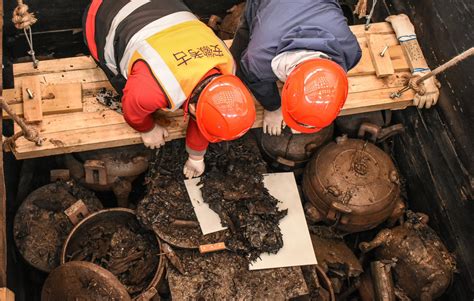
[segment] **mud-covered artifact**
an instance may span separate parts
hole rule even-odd
[[[332,124],[318,132],[310,134],[293,134],[288,126],[285,128],[280,136],[275,136],[264,134],[261,139],[261,147],[265,155],[270,159],[273,166],[277,168],[290,169],[304,165],[308,161],[318,148],[332,139],[334,128]]]
[[[359,282],[359,277],[363,272],[362,266],[358,259],[350,248],[345,243],[341,235],[337,233],[331,228],[322,226],[311,226],[310,229],[312,242],[315,254],[319,265],[324,273],[326,273],[331,281],[337,283],[334,287],[334,292],[338,295],[345,292],[354,284]]]
[[[326,301],[335,301],[336,299],[333,287],[331,282],[329,278],[326,274],[324,270],[318,265],[311,265],[307,266],[301,266],[306,283],[308,287],[308,295],[298,300]]]
[[[217,34],[222,40],[233,39],[238,29],[241,19],[242,14],[244,13],[245,7],[245,2],[238,4],[227,10],[227,15],[223,19],[216,15],[212,15],[209,20],[208,25],[217,32]]]
[[[392,269],[394,276],[394,281],[398,290],[397,294],[405,294],[410,298],[416,300],[433,300],[440,296],[447,288],[450,284],[455,270],[455,258],[447,249],[435,232],[427,225],[428,221],[428,217],[424,214],[416,213],[408,211],[406,220],[403,224],[392,229],[383,229],[371,242],[363,242],[359,246],[364,253],[376,248],[376,256],[378,260],[394,261],[394,266]]]
[[[185,273],[183,274],[171,266],[167,275],[173,300],[287,300],[291,298],[308,294],[308,289],[302,274],[300,267],[294,267],[249,271],[247,260],[239,255],[227,251],[202,255],[196,250],[175,250],[183,264]]]
[[[97,265],[88,262],[80,261],[66,263],[53,270],[46,280],[43,286],[41,298],[42,301],[86,300],[117,301],[129,301],[131,299],[125,288],[113,274]]]
[[[17,246],[24,259],[33,266],[38,269],[45,272],[49,272],[60,264],[60,257],[61,249],[66,238],[74,226],[64,211],[81,199],[90,213],[100,210],[103,206],[94,194],[73,181],[68,182],[56,182],[39,188],[31,193],[23,202],[17,212],[14,222],[14,238]]]
[[[117,277],[132,297],[136,297],[143,293],[148,294],[148,290],[153,290],[163,275],[164,266],[163,257],[159,255],[161,251],[160,243],[154,233],[143,228],[139,223],[133,211],[121,208],[116,208],[100,211],[90,216],[77,225],[70,234],[64,246],[61,259],[62,263],[70,261],[88,261],[103,267]]]
[[[106,149],[65,155],[65,162],[67,167],[70,171],[72,178],[80,182],[87,187],[93,190],[100,191],[113,191],[116,196],[119,207],[128,207],[128,198],[132,188],[132,183],[137,177],[148,169],[149,161],[151,157],[151,151],[142,145],[134,145],[123,147]]]
[[[329,223],[346,232],[356,232],[372,229],[389,218],[393,214],[400,214],[403,202],[400,198],[399,175],[390,157],[375,145],[366,141],[358,139],[348,139],[347,136],[342,136],[320,149],[313,159],[308,163],[303,180],[303,191],[306,198],[316,209],[317,219]]]
[[[211,145],[206,158],[209,171],[201,179],[203,200],[219,215],[222,225],[228,227],[231,234],[226,240],[227,248],[240,254],[247,256],[250,261],[257,259],[262,252],[276,254],[283,246],[283,241],[281,231],[279,227],[279,221],[287,214],[287,210],[279,210],[277,205],[279,201],[271,195],[264,185],[263,180],[263,175],[266,171],[266,166],[259,152],[256,142],[251,136],[247,135],[240,139],[234,141]]]
[[[142,201],[139,202],[137,209],[137,216],[141,223],[153,231],[163,240],[173,246],[181,248],[197,248],[203,244],[214,243],[221,240],[224,234],[222,233],[214,233],[203,236],[184,183],[184,178],[182,170],[187,156],[185,145],[183,140],[175,140],[167,143],[164,147],[160,148],[156,157],[152,160],[147,178],[148,185],[147,194]]]

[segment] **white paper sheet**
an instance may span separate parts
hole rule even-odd
[[[220,231],[226,229],[221,224],[219,215],[212,210],[203,200],[201,191],[198,185],[200,178],[196,178],[184,181],[187,191],[192,203],[193,207],[201,228],[203,235]]]
[[[311,265],[317,263],[309,231],[306,222],[304,212],[293,173],[276,173],[264,175],[264,184],[271,194],[281,202],[278,206],[281,210],[288,209],[288,214],[281,220],[279,225],[283,236],[283,240],[284,244],[277,254],[269,254],[267,253],[261,254],[259,259],[249,266],[249,270],[258,270],[270,268]]]
[[[249,266],[249,270],[258,270],[271,268],[295,266],[310,265],[317,263],[313,248],[302,205],[293,173],[276,173],[264,175],[264,184],[271,194],[280,201],[278,207],[283,210],[288,208],[288,214],[280,222],[280,228],[282,233],[284,244],[283,248],[276,254],[261,254],[261,258]],[[203,201],[201,192],[197,184],[200,179],[184,180],[203,234],[207,234],[223,230],[219,216]]]

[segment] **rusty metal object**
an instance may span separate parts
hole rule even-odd
[[[391,273],[391,264],[385,264],[380,261],[375,261],[370,264],[371,269],[371,273],[374,286],[375,298],[376,301],[395,301],[395,290],[393,281]]]
[[[277,168],[286,169],[291,169],[303,166],[308,161],[318,148],[332,139],[335,126],[331,125],[316,133],[310,134],[293,134],[290,128],[286,127],[280,136],[262,135],[261,143],[261,147],[265,155],[270,159],[273,166]]]
[[[88,262],[78,261],[66,263],[52,271],[45,282],[42,290],[41,301],[86,300],[112,300],[129,301],[131,299],[125,288],[113,274],[97,265]]]
[[[345,243],[341,236],[334,233],[330,228],[322,226],[318,226],[316,227],[311,227],[311,238],[318,263],[325,272],[331,271],[332,273],[341,275],[341,278],[358,278],[363,271],[363,269],[358,259]]]
[[[4,149],[11,150],[13,151],[15,148],[15,141],[22,136],[29,141],[34,142],[37,146],[41,146],[43,141],[39,135],[38,131],[32,126],[28,126],[22,118],[18,117],[16,113],[12,110],[3,97],[0,97],[0,104],[2,109],[6,111],[9,116],[19,125],[22,130],[20,132],[16,133],[12,136],[3,141]]]
[[[128,226],[132,223],[138,223],[135,213],[133,210],[122,208],[114,208],[97,212],[89,216],[76,225],[67,238],[64,244],[61,255],[61,264],[67,263],[75,253],[82,248],[81,241],[90,234],[91,229],[95,229],[98,227],[106,227],[107,224],[111,224]],[[165,274],[165,270],[166,260],[164,256],[160,256],[158,252],[155,256],[159,257],[157,266],[153,273],[153,276],[143,291],[133,298],[133,300],[142,300],[144,299],[143,295],[151,295],[153,291],[156,295],[156,288],[163,279]],[[124,264],[139,258],[143,255],[140,252],[135,254],[129,254],[129,258],[124,258]],[[154,242],[157,246],[158,250],[162,250],[161,242],[157,236],[153,232]]]
[[[310,266],[303,266],[302,270],[308,287],[309,293],[307,297],[300,298],[296,300],[304,300],[327,301],[336,301],[335,293],[333,288],[332,283],[326,273],[320,265],[312,265]]]
[[[338,296],[339,298],[344,295],[350,295],[359,286],[359,276],[364,272],[360,262],[344,241],[341,236],[335,233],[332,228],[321,226],[311,226],[311,238],[315,254],[318,260],[318,264],[325,273],[331,276],[331,287]]]
[[[243,2],[230,8],[227,12],[228,13],[223,19],[218,16],[214,15],[211,16],[207,25],[216,31],[217,31],[217,35],[222,39],[225,40],[229,39],[233,39],[240,23],[241,17],[244,12],[245,8],[245,2]]]
[[[398,173],[390,157],[380,149],[369,142],[357,139],[348,139],[346,135],[338,138],[335,143],[331,143],[323,147],[307,165],[303,181],[303,191],[305,196],[321,214],[323,220],[346,232],[357,232],[372,229],[390,217],[399,199],[400,190]]]
[[[367,122],[368,123],[374,124],[381,127],[385,126],[388,122],[383,119],[390,119],[388,118],[384,118],[382,111],[376,111],[374,112],[369,112],[357,114],[342,116],[338,117],[335,121],[335,126],[342,134],[346,134],[350,137],[355,138],[362,124]]]
[[[90,215],[90,212],[87,207],[82,200],[78,200],[78,201],[65,210],[64,212],[69,219],[73,225],[75,225],[82,219]]]
[[[431,300],[440,296],[447,288],[451,282],[455,268],[455,258],[447,249],[435,232],[427,225],[428,219],[424,214],[414,213],[408,210],[407,215],[407,220],[401,225],[392,229],[385,229],[379,232],[377,236],[371,242],[363,242],[359,246],[364,253],[376,248],[376,257],[380,260],[395,261],[393,269],[395,283],[409,298],[417,300]]]
[[[72,178],[82,183],[87,187],[93,190],[100,191],[113,191],[116,196],[119,207],[128,207],[128,197],[132,188],[131,184],[137,177],[148,169],[151,152],[142,145],[129,146],[95,151],[65,155],[65,163],[70,172]]]
[[[72,182],[57,182],[39,188],[28,195],[21,205],[16,214],[14,222],[14,239],[19,251],[25,260],[34,267],[45,272],[49,272],[60,264],[60,258],[61,248],[68,234],[73,228],[73,224],[65,213],[65,211],[80,200],[87,207],[87,211],[94,212],[102,209],[102,205],[93,193]],[[77,220],[81,218],[76,215]]]
[[[406,130],[402,124],[397,124],[387,127],[383,128],[377,125],[370,123],[365,122],[362,123],[358,132],[358,138],[364,139],[367,133],[370,133],[370,135],[367,139],[373,143],[378,143],[382,142],[391,137],[395,135],[403,133]]]
[[[162,243],[162,250],[165,255],[168,259],[171,264],[182,274],[186,274],[184,267],[180,259],[176,253],[169,244],[165,243]]]

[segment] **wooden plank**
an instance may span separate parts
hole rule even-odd
[[[141,143],[140,135],[119,118],[120,114],[108,110],[101,113],[89,113],[86,123],[91,125],[84,128],[74,129],[75,125],[68,128],[68,124],[84,123],[83,117],[85,113],[78,113],[44,117],[56,121],[49,123],[44,120],[40,135],[45,140],[43,146],[39,147],[21,137],[17,142],[17,147],[14,152],[17,159],[26,159],[75,152],[129,145]],[[388,96],[399,88],[386,89],[350,94],[340,115],[345,115],[387,109],[402,109],[412,104],[413,92],[409,91],[399,99],[393,100]],[[167,140],[172,140],[185,137],[186,126],[181,115],[169,119],[168,127],[170,136]],[[257,104],[257,119],[253,127],[261,127],[263,118],[263,108]],[[103,117],[102,113],[109,114]],[[74,115],[73,119],[70,115]]]
[[[379,79],[394,74],[394,69],[390,55],[389,46],[385,42],[382,35],[376,34],[370,34],[372,35],[367,35],[368,47],[372,63],[375,69],[376,75]]]
[[[72,83],[66,84],[51,85],[41,84],[42,104],[43,114],[48,115],[72,112],[79,112],[83,110],[81,84],[79,83]],[[9,102],[10,106],[19,116],[23,116],[23,106],[21,93],[21,86],[17,89],[9,89],[4,91],[4,96]],[[9,118],[8,114],[3,111],[3,118]]]
[[[414,91],[409,91],[400,98],[396,99],[392,99],[388,96],[392,93],[395,92],[400,88],[387,88],[389,89],[384,89],[372,91],[355,93],[349,94],[348,98],[345,105],[339,116],[348,115],[389,109],[392,110],[398,110],[407,108],[409,106],[413,105]]]
[[[49,60],[45,61],[41,61],[37,69],[33,69],[31,62],[14,64],[13,67],[13,73],[15,77],[18,77],[34,75],[39,75],[47,73],[65,72],[69,71],[89,69],[93,69],[97,67],[97,65],[93,59],[89,56],[81,56],[75,57]]]
[[[5,288],[0,288],[0,301],[15,301],[15,294],[7,288],[3,287]]]
[[[376,74],[375,66],[372,61],[370,56],[370,52],[368,47],[361,47],[362,53],[362,57],[358,64],[352,69],[348,73],[349,78],[353,76],[358,76],[365,75]],[[398,45],[389,47],[388,52],[395,72],[402,72],[409,71],[409,67],[404,55],[402,49],[400,45]]]
[[[54,84],[77,83],[91,83],[95,82],[108,80],[104,72],[99,68],[95,68],[93,69],[78,70],[63,72],[51,73],[47,73],[40,76],[40,81],[45,84]],[[15,86],[20,86],[24,77],[15,78]]]
[[[376,23],[372,23],[367,31],[366,29],[365,31],[365,25],[356,25],[350,26],[350,28],[353,33],[357,38],[362,37],[366,34],[376,33],[381,34],[393,34],[394,32],[392,27],[390,23],[386,22],[380,22]]]
[[[41,88],[39,78],[35,76],[30,77],[24,77],[22,84],[22,89],[23,111],[24,119],[28,122],[34,122],[41,121],[43,117],[42,101]]]

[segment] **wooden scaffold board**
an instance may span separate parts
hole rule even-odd
[[[102,88],[112,89],[105,75],[89,56],[82,56],[40,62],[39,67],[35,70],[30,63],[14,64],[15,88],[4,92],[4,96],[15,108],[19,114],[23,114],[23,82],[31,82],[31,77],[39,78],[41,87],[42,121],[36,124],[44,145],[37,146],[23,138],[17,140],[14,152],[17,159],[24,159],[129,145],[141,143],[140,135],[127,125],[122,115],[98,103],[95,97],[98,90]],[[389,95],[403,87],[410,75],[409,63],[389,23],[383,22],[372,24],[369,30],[365,31],[363,25],[350,26],[362,47],[362,58],[358,65],[349,72],[349,97],[340,115],[346,115],[387,109],[398,110],[411,105],[414,95],[412,91],[405,92],[400,99],[391,99]],[[168,141],[184,137],[186,126],[181,111],[170,113],[159,113],[162,122],[165,117],[169,135]],[[379,59],[373,59],[379,49],[369,49],[369,45],[380,48],[382,44],[388,46],[383,60],[391,62],[391,67],[381,70]],[[262,127],[263,109],[257,102],[257,119],[253,127]],[[391,69],[393,74],[387,74]]]

